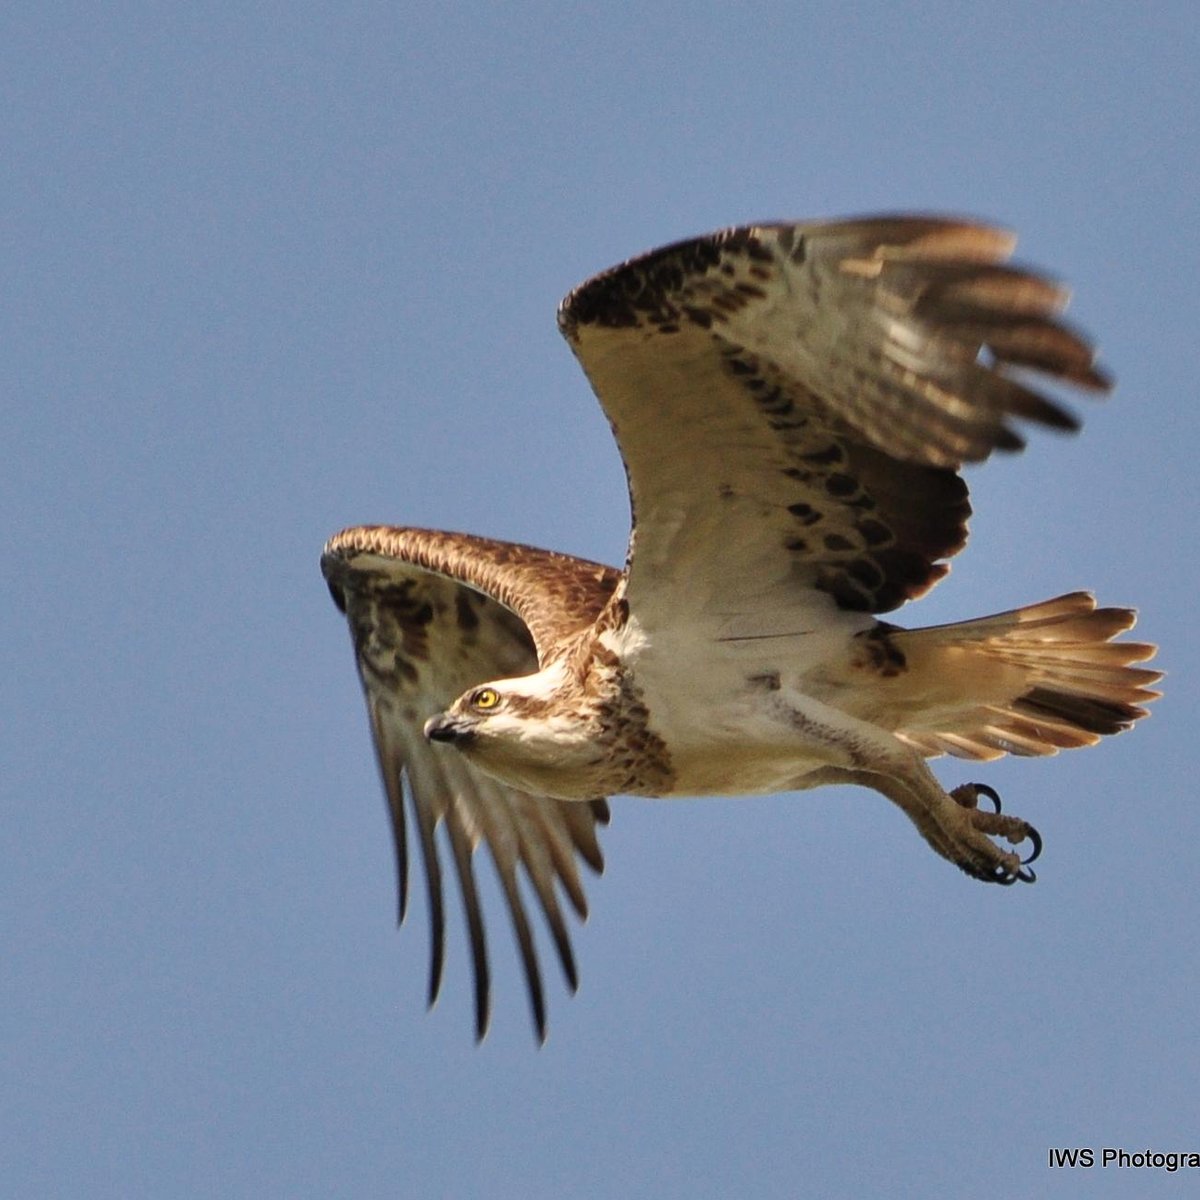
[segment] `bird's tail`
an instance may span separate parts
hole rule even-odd
[[[892,633],[889,638],[906,660],[907,672],[921,699],[897,731],[899,737],[929,757],[945,753],[968,759],[991,760],[1007,753],[1025,756],[1051,755],[1062,749],[1094,744],[1104,735],[1123,731],[1148,712],[1142,705],[1161,695],[1148,687],[1161,678],[1161,672],[1131,665],[1154,657],[1155,645],[1111,640],[1135,624],[1135,612],[1120,608],[1098,608],[1090,593],[1075,592],[1033,605],[971,621]]]

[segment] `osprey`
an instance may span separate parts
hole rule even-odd
[[[542,979],[517,874],[522,867],[543,909],[571,989],[578,976],[556,888],[586,917],[578,859],[601,871],[597,833],[613,793],[666,797],[770,792],[837,783],[866,785],[898,804],[933,849],[977,880],[1031,883],[1040,840],[1031,825],[1002,811],[995,791],[980,783],[944,790],[924,760],[945,753],[976,761],[1090,745],[1143,717],[1160,673],[1131,665],[1153,657],[1153,645],[1112,640],[1135,623],[1131,609],[1099,607],[1086,591],[961,623],[905,630],[877,618],[930,589],[965,542],[970,505],[959,467],[1024,445],[1013,419],[1069,431],[1077,421],[1041,390],[1047,380],[1101,392],[1110,386],[1086,340],[1058,320],[1067,292],[1041,275],[1007,264],[1015,239],[989,226],[952,219],[899,216],[736,228],[665,247],[598,275],[565,297],[557,320],[609,418],[626,467],[634,519],[625,569],[479,536],[384,526],[349,528],[326,543],[321,570],[350,627],[394,831],[403,920],[408,872],[405,796],[412,807],[427,877],[432,936],[429,1004],[438,996],[444,956],[444,905],[435,827],[445,824],[472,942],[477,1038],[489,1023],[489,968],[472,856],[481,840],[489,845],[515,928],[539,1039],[546,1033]]]

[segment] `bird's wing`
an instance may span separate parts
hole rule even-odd
[[[1039,389],[1048,381],[1100,391],[1108,386],[1086,341],[1058,320],[1067,292],[1040,275],[1006,264],[1014,239],[996,229],[959,220],[903,216],[737,228],[660,249],[593,278],[563,300],[558,321],[609,417],[628,472],[634,523],[628,567],[630,605],[644,620],[677,621],[685,613],[736,614],[810,604],[873,613],[889,611],[934,585],[965,540],[969,504],[959,465],[1023,445],[1014,420],[1072,430],[1075,419]]]
[[[444,909],[436,827],[445,824],[462,894],[473,957],[477,1037],[485,1033],[489,1015],[489,971],[484,925],[473,867],[473,850],[482,840],[488,844],[508,904],[524,966],[538,1036],[545,1037],[545,1004],[533,936],[518,886],[518,866],[522,866],[541,903],[571,988],[577,985],[575,962],[555,889],[556,880],[581,918],[588,911],[576,855],[599,873],[603,865],[596,826],[608,822],[607,800],[571,803],[515,790],[481,773],[463,755],[431,746],[421,734],[425,719],[446,709],[463,691],[483,681],[532,673],[554,642],[590,625],[614,588],[619,573],[608,567],[530,548],[456,534],[384,527],[347,529],[327,542],[321,564],[334,600],[348,618],[391,818],[398,867],[399,917],[403,921],[407,900],[408,863],[405,806],[411,804],[427,878],[431,927],[430,1004],[439,992],[444,956]]]

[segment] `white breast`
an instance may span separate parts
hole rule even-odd
[[[606,643],[626,665],[649,713],[651,729],[666,743],[675,777],[672,795],[761,794],[803,786],[804,776],[829,765],[849,765],[854,752],[850,744],[861,737],[861,723],[804,693],[803,680],[823,663],[846,655],[849,637],[871,619],[848,613],[846,622],[822,623],[817,629],[781,631],[776,620],[770,633],[737,631],[716,635],[710,622],[703,629],[680,625],[652,636],[634,619],[619,633],[608,635]]]

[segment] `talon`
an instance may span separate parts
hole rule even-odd
[[[971,785],[976,791],[988,797],[994,803],[994,812],[998,815],[1001,811],[1001,800],[997,791],[988,785],[979,783],[975,783]]]
[[[1032,850],[1028,857],[1022,860],[1022,865],[1027,866],[1039,858],[1043,845],[1042,840],[1037,830],[1032,826],[1027,826],[1026,835],[1032,843]],[[1036,878],[1031,871],[1030,875]]]
[[[1008,832],[1006,836],[1010,843],[1016,845],[1027,839],[1031,842],[1031,851],[1027,857],[1020,860],[1022,866],[1027,867],[1039,858],[1043,847],[1042,839],[1036,828],[1026,822],[1020,822],[1020,826],[1015,830]],[[1027,881],[1032,882],[1036,877],[1032,871],[1027,873],[1032,877]],[[1018,872],[1018,877],[1025,878],[1022,873]]]
[[[986,784],[976,783],[966,783],[953,789],[949,794],[960,806],[970,809],[977,808],[980,793],[989,798],[994,804],[994,813],[999,814],[1001,810],[1001,803],[999,795],[996,790]]]
[[[1036,873],[1028,866],[1038,858],[1042,850],[1042,840],[1036,829],[1030,825],[1026,825],[1023,838],[1028,838],[1032,844],[1031,852],[1028,857],[1021,860],[1020,866],[1016,871],[1013,878],[1026,883],[1034,883],[1037,879]]]
[[[1003,886],[1010,886],[1020,877],[1020,867],[1014,868],[1004,863],[996,863],[987,874],[979,872],[978,877]]]

